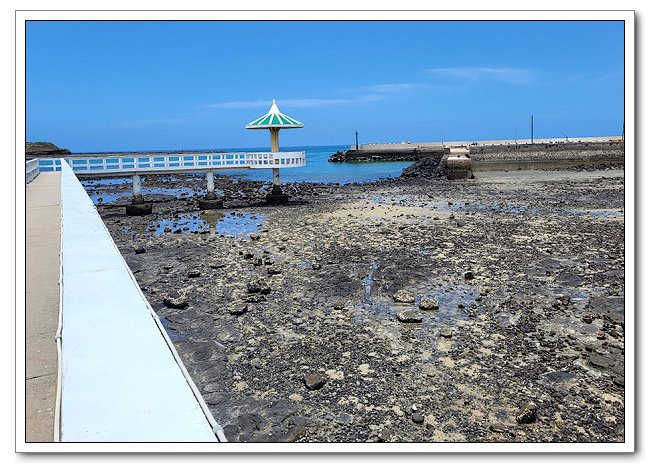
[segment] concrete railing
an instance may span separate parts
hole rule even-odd
[[[387,150],[437,148],[443,147],[441,140],[436,142],[387,143],[383,144],[380,143],[359,145],[359,150],[369,151],[386,149]],[[530,136],[529,138],[523,137],[504,140],[487,140],[477,141],[473,140],[453,141],[444,141],[444,147],[472,146],[488,146],[511,145],[517,144],[522,145],[530,143]],[[558,138],[534,138],[534,144],[567,143],[579,143],[592,142],[597,143],[622,141],[622,136],[605,136],[603,137],[578,137],[568,138],[564,137]],[[349,149],[354,150],[357,145],[351,145]]]
[[[30,183],[40,172],[39,165],[39,159],[32,159],[26,162],[26,184]]]
[[[188,374],[157,316],[146,299],[87,194],[64,159],[61,163],[61,209],[62,217],[60,344],[60,402],[56,403],[60,416],[60,441],[77,442],[213,442],[225,438]]]

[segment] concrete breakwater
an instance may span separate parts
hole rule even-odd
[[[472,161],[472,168],[479,171],[498,170],[551,169],[561,169],[584,166],[620,166],[624,165],[625,155],[624,142],[609,141],[611,142],[598,142],[519,144],[480,146],[470,146],[470,154]]]
[[[387,161],[417,161],[423,158],[430,157],[442,158],[445,149],[441,146],[420,147],[406,146],[404,147],[388,146],[384,148],[360,149],[352,149],[335,153],[328,160],[331,162],[364,162]]]

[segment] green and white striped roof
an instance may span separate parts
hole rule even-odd
[[[246,129],[282,128],[300,128],[304,126],[302,123],[280,112],[273,98],[273,102],[268,112],[261,117],[247,124]]]

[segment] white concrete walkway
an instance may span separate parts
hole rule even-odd
[[[61,440],[67,442],[213,442],[217,439],[199,403],[175,359],[167,337],[156,322],[155,317],[87,194],[67,164],[62,163],[61,191],[63,214],[63,306]]]

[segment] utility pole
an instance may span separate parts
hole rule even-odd
[[[441,142],[444,149],[444,129],[441,129]]]
[[[356,131],[355,134],[356,150],[360,149],[359,148],[358,139],[358,131]]]
[[[515,144],[519,144],[517,142],[517,138],[518,132],[517,128],[515,128]]]
[[[531,121],[531,144],[535,143],[534,142],[533,139],[534,135],[533,130],[534,132],[534,115],[531,115],[530,119]]]

